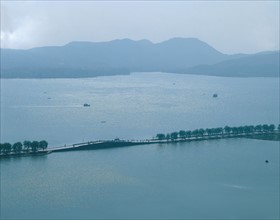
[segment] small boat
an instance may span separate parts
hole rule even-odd
[[[90,107],[90,104],[85,103],[83,106],[86,107]]]
[[[219,96],[217,94],[213,94],[213,98],[217,98]]]

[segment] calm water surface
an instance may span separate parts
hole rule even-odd
[[[231,139],[160,145],[150,145],[106,150],[54,153],[43,157],[6,159],[0,161],[1,177],[0,218],[34,219],[121,218],[213,218],[228,219],[232,218],[251,219],[279,219],[279,142],[264,141],[247,139]],[[157,73],[141,73],[128,76],[103,77],[90,79],[1,80],[1,141],[15,141],[29,139],[46,139],[53,146],[87,140],[121,138],[149,138],[159,132],[169,132],[174,130],[264,123],[279,123],[279,81],[275,78],[227,78],[177,75]],[[84,103],[92,104],[89,108],[82,107]],[[213,93],[218,93],[218,99],[212,98]],[[271,163],[263,163],[267,158]]]
[[[270,219],[279,217],[279,146],[277,142],[241,139],[231,139],[233,140],[208,141],[169,145],[151,145],[105,150],[58,153],[54,153],[45,157],[29,158],[18,158],[1,161],[1,218],[62,218],[66,219],[95,218],[165,218],[169,219],[180,218],[217,218],[228,219],[232,218],[251,219]],[[271,162],[268,164],[264,163],[267,158]]]
[[[127,139],[136,138],[134,139],[150,138],[160,132],[170,132],[174,130],[204,128],[228,125],[233,126],[262,123],[279,123],[279,78],[228,78],[172,74],[154,73],[139,73],[126,76],[117,76],[86,79],[65,79],[23,80],[19,79],[7,80],[1,80],[1,136],[2,140],[12,142],[27,139],[46,139],[52,145],[58,145],[71,144],[76,142],[100,139],[113,139],[117,137]],[[84,103],[92,104],[89,108],[83,107]],[[213,93],[218,93],[218,98],[212,98]]]

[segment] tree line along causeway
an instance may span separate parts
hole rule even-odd
[[[100,141],[106,143],[110,143],[112,147],[121,147],[123,142],[123,146],[128,146],[144,144],[159,143],[166,143],[183,141],[204,140],[220,138],[246,137],[250,137],[268,140],[280,140],[280,123],[277,127],[273,124],[264,124],[262,125],[249,125],[234,127],[227,126],[223,127],[200,129],[175,131],[167,134],[162,133],[158,133],[154,138],[141,141],[126,141],[118,139],[107,141]],[[36,141],[32,141],[26,140],[22,142],[16,142],[12,144],[7,142],[5,143],[0,143],[0,158],[12,157],[21,156],[32,156],[43,155],[56,150],[52,149],[48,149],[48,143],[46,140]],[[79,150],[79,144],[73,144],[73,149]],[[89,146],[92,146],[94,142],[88,142]],[[83,147],[88,144],[86,143],[81,143]],[[89,149],[95,149],[94,148],[86,148]]]

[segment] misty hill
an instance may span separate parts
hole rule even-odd
[[[97,43],[87,42],[73,42],[64,46],[35,48],[26,50],[1,49],[1,73],[2,77],[73,77],[83,77],[103,75],[122,74],[127,74],[130,72],[153,71],[177,72],[180,70],[184,70],[189,67],[202,64],[212,64],[232,58],[232,56],[226,55],[219,52],[207,44],[197,39],[191,38],[175,38],[164,42],[155,44],[147,40],[133,41],[128,39]]]
[[[212,65],[202,65],[189,68],[185,71],[183,71],[184,73],[195,74],[206,75],[219,76],[242,77],[278,77],[280,76],[279,61],[280,63],[279,51],[275,52],[266,52],[248,56],[241,58],[230,60],[225,61]]]
[[[135,41],[127,39],[96,43],[92,42],[73,42],[64,46],[46,47],[35,48],[26,50],[1,49],[1,77],[6,78],[51,78],[84,77],[89,77],[106,75],[127,74],[131,72],[156,71],[180,73],[202,73],[211,75],[215,75],[208,68],[214,68],[214,64],[220,63],[224,61],[247,57],[248,55],[241,54],[235,55],[228,55],[221,53],[206,43],[194,38],[175,38],[159,43],[153,43],[147,40]],[[228,71],[225,68],[220,70],[219,74],[223,76],[223,70],[227,76]],[[274,65],[267,67],[273,69]],[[228,65],[234,69],[234,65]],[[195,65],[196,68],[192,69]]]

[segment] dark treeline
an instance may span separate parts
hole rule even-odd
[[[232,136],[245,135],[262,134],[274,132],[276,128],[274,124],[265,124],[261,125],[248,125],[236,127],[232,127],[228,126],[215,128],[209,128],[203,129],[203,128],[192,130],[181,130],[178,132],[174,132],[165,134],[161,133],[157,134],[156,137],[159,140],[175,140],[179,138],[183,139],[194,138],[212,137],[225,136]],[[280,123],[277,128],[279,132],[280,130]]]
[[[27,140],[22,143],[21,142],[17,142],[13,144],[9,143],[0,143],[0,154],[9,154],[14,153],[18,154],[21,153],[36,152],[39,150],[45,150],[48,146],[48,142],[44,140],[38,141],[29,141]]]

